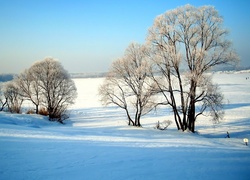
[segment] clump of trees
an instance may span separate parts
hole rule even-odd
[[[24,100],[24,99],[19,93],[19,88],[15,82],[13,81],[9,81],[4,84],[2,88],[4,97],[1,101],[2,106],[1,110],[3,110],[4,106],[6,105],[8,109],[11,113],[21,113],[21,106]]]
[[[6,105],[9,111],[15,113],[21,113],[21,106],[24,100],[31,101],[35,108],[35,114],[41,112],[48,115],[51,121],[58,121],[62,123],[67,117],[66,112],[68,106],[74,103],[77,96],[77,90],[75,85],[69,74],[63,67],[60,62],[57,61],[52,58],[46,58],[43,60],[35,63],[28,69],[16,76],[13,80],[2,85],[1,91],[2,95],[1,102],[2,107],[1,109],[2,111],[5,105]]]
[[[157,105],[165,105],[172,108],[173,113],[173,117],[178,130],[195,132],[195,123],[198,117],[202,115],[210,115],[214,121],[219,121],[223,116],[223,96],[220,92],[218,86],[212,82],[211,76],[207,73],[214,67],[221,65],[237,63],[239,59],[236,53],[232,47],[232,43],[225,38],[228,32],[223,26],[223,19],[215,8],[211,6],[196,7],[189,5],[185,5],[157,16],[152,26],[149,30],[145,45],[136,45],[139,47],[144,47],[144,51],[137,51],[129,46],[130,51],[134,56],[126,56],[117,60],[113,63],[109,74],[100,89],[101,100],[106,104],[114,104],[124,109],[128,115],[127,108],[129,104],[134,105],[134,111],[139,112],[146,107],[144,114],[148,112]],[[151,97],[155,97],[155,93],[164,98],[164,101],[151,102]],[[134,97],[133,100],[127,100],[127,97]],[[134,125],[130,117],[128,116],[129,121]],[[142,113],[138,113],[136,117]],[[137,62],[138,58],[140,63]]]
[[[6,106],[7,102],[6,98],[4,97],[3,90],[3,84],[0,84],[0,111],[3,111],[4,107]]]

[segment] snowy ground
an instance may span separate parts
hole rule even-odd
[[[70,109],[70,119],[63,125],[46,121],[46,117],[22,114],[16,115],[0,112],[0,180],[11,179],[204,179],[250,179],[250,147],[244,145],[242,138],[250,138],[250,78],[250,73],[236,73],[232,74],[218,73],[214,75],[214,81],[219,84],[225,96],[225,118],[221,123],[214,125],[207,119],[200,118],[196,125],[198,133],[178,132],[174,123],[165,131],[154,130],[155,123],[159,120],[171,119],[171,114],[169,110],[163,109],[153,112],[142,119],[143,128],[127,127],[126,118],[121,110],[113,107],[102,107],[98,101],[97,92],[98,86],[104,79],[75,79],[79,94],[76,104]],[[227,130],[232,138],[225,138]]]

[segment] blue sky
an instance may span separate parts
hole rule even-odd
[[[93,0],[89,1],[85,0],[80,1],[48,0],[38,0],[34,1],[20,0],[0,0],[0,73],[18,73],[29,67],[36,61],[41,60],[48,56],[58,59],[69,72],[100,72],[107,71],[112,61],[121,56],[128,45],[132,42],[144,43],[148,29],[152,24],[156,16],[166,11],[189,3],[194,6],[209,5],[213,5],[224,18],[224,26],[231,31],[228,38],[234,43],[234,47],[237,51],[241,58],[241,66],[250,66],[250,40],[249,36],[250,30],[250,1],[246,0],[175,0]]]

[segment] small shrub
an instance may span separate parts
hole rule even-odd
[[[43,107],[39,109],[38,114],[45,116],[48,116],[49,114],[46,108]]]
[[[33,109],[29,109],[26,113],[27,114],[35,114],[34,110]]]
[[[21,106],[16,105],[12,105],[8,107],[8,111],[11,113],[15,113],[20,114],[22,113],[21,108]]]
[[[49,120],[51,121],[55,121],[59,122],[63,124],[64,123],[62,122],[70,117],[66,114],[66,110],[62,108],[60,110],[60,108],[56,110],[51,112],[50,114],[49,112]]]
[[[165,130],[169,127],[168,126],[172,124],[172,121],[168,120],[166,120],[160,123],[159,120],[156,124],[156,127],[154,128],[161,130]]]

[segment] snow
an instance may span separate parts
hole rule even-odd
[[[37,115],[15,114],[0,112],[0,180],[11,179],[204,179],[249,179],[250,173],[250,147],[245,145],[243,138],[250,139],[250,80],[245,78],[250,76],[249,72],[241,73],[214,73],[214,82],[218,83],[225,97],[225,115],[224,120],[217,124],[213,124],[206,116],[198,119],[196,129],[198,133],[181,132],[177,131],[174,122],[164,131],[154,129],[157,121],[172,120],[171,112],[168,108],[163,108],[149,114],[142,119],[143,128],[129,127],[123,111],[115,107],[102,107],[98,99],[97,93],[99,84],[103,81],[103,78],[75,79],[78,90],[78,97],[75,105],[70,108],[70,119],[63,125],[53,122],[49,122],[46,117]],[[228,131],[231,138],[225,138]]]

